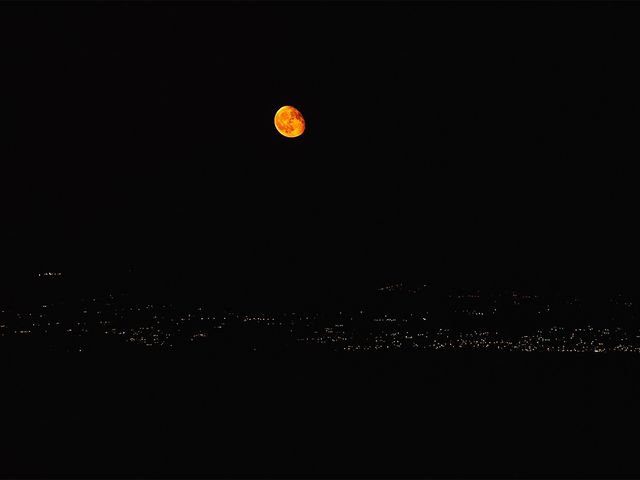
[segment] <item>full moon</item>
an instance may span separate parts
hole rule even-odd
[[[283,106],[276,112],[274,120],[275,126],[278,132],[284,136],[290,138],[298,137],[305,131],[305,121],[299,110],[291,106]]]

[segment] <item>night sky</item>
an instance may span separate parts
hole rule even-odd
[[[1,478],[458,478],[638,478],[637,446],[627,434],[640,431],[640,382],[638,178],[640,115],[640,4],[628,2],[151,2],[0,2],[0,280]],[[307,120],[305,134],[286,139],[274,128],[274,114],[283,104],[297,107]]]
[[[3,4],[0,25],[2,52],[0,113],[6,125],[0,138],[4,281],[50,269],[81,278],[117,279],[130,270],[158,284],[251,296],[275,291],[314,295],[320,292],[341,292],[412,280],[453,284],[538,288],[583,286],[630,288],[639,265],[637,224],[638,94],[636,5],[582,3],[266,3],[66,3]],[[300,139],[285,139],[274,130],[273,115],[281,105],[295,105],[304,114],[308,129]]]

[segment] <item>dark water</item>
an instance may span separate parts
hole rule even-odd
[[[3,457],[0,472],[7,477],[339,477],[638,477],[640,467],[634,461],[637,443],[640,358],[633,355],[571,355],[462,352],[401,354],[346,354],[217,356],[207,353],[139,353],[37,357],[33,352],[4,353],[2,364]]]

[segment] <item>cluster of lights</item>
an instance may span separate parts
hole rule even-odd
[[[464,332],[453,332],[448,329],[441,329],[431,332],[424,332],[415,334],[395,332],[376,334],[357,342],[352,339],[345,341],[342,349],[349,351],[368,351],[398,349],[467,349],[496,350],[526,352],[563,352],[586,353],[625,352],[640,353],[640,335],[630,336],[628,332],[619,328],[612,331],[607,328],[597,329],[589,325],[585,328],[565,329],[561,327],[552,327],[546,331],[539,330],[534,335],[522,335],[512,339],[506,338],[497,332],[480,331]],[[330,343],[325,337],[321,343]]]
[[[0,337],[18,336],[50,338],[68,340],[80,349],[88,345],[98,337],[110,337],[123,342],[148,347],[170,348],[179,343],[204,342],[214,339],[221,329],[232,329],[240,336],[249,329],[278,329],[287,335],[292,344],[324,345],[333,350],[360,351],[420,349],[442,350],[453,349],[468,349],[525,352],[575,352],[582,353],[627,352],[640,353],[640,335],[621,328],[596,328],[592,326],[571,329],[557,326],[527,334],[509,336],[496,331],[474,330],[466,331],[432,327],[429,312],[400,315],[370,315],[361,310],[352,313],[341,312],[331,315],[292,313],[280,314],[211,313],[201,307],[181,311],[172,305],[148,303],[134,305],[119,301],[110,295],[105,298],[90,298],[75,306],[76,310],[54,304],[45,304],[28,311],[0,310]],[[459,305],[451,311],[473,317],[495,314],[495,303],[490,302],[487,308],[481,308],[475,301],[480,294],[472,294],[454,297],[473,301],[473,305]],[[535,296],[515,294],[504,297],[518,302],[534,300]],[[534,306],[538,315],[549,311],[550,305],[542,302]],[[632,301],[620,297],[615,303],[626,308],[632,308]],[[571,297],[566,303],[578,302]]]
[[[382,287],[378,289],[378,291],[389,292],[399,291],[403,289],[404,286],[403,283],[398,283],[394,284],[388,285]]]

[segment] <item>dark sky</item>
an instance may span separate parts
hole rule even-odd
[[[4,275],[52,269],[107,277],[129,268],[173,284],[196,284],[249,292],[277,289],[351,288],[412,279],[457,284],[551,285],[573,283],[632,286],[638,269],[637,199],[638,123],[637,20],[640,8],[633,4],[563,3],[207,3],[51,3],[1,5],[2,87],[0,109],[5,125],[1,138]],[[307,120],[307,133],[295,140],[281,138],[273,128],[273,113],[284,103],[298,107]]]

